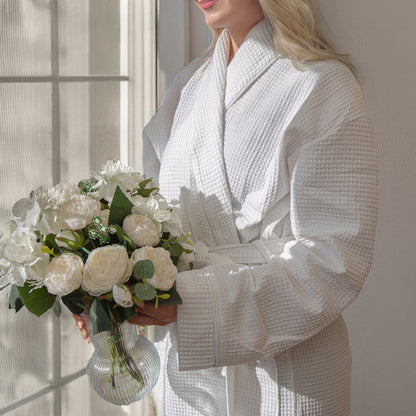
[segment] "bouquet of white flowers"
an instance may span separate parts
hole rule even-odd
[[[118,325],[135,315],[135,306],[144,302],[154,302],[156,307],[161,304],[176,305],[182,302],[174,286],[178,265],[181,269],[192,268],[192,243],[183,231],[179,217],[158,192],[158,188],[151,179],[147,179],[122,163],[109,161],[103,170],[92,174],[88,179],[80,181],[78,185],[61,183],[48,190],[40,188],[30,194],[30,198],[19,200],[13,207],[14,218],[10,223],[10,233],[0,239],[0,289],[10,286],[10,296],[9,307],[18,311],[24,306],[38,317],[51,308],[60,312],[60,301],[75,315],[86,311],[90,316],[94,335],[104,331],[112,331],[110,383],[115,388],[115,364],[122,372],[127,372],[140,384],[144,383],[141,371],[127,353],[120,342]]]

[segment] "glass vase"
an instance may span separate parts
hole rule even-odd
[[[95,349],[87,364],[87,373],[90,384],[99,396],[105,400],[116,405],[127,405],[141,399],[151,391],[158,379],[160,368],[160,361],[158,353],[152,343],[144,337],[137,334],[137,326],[130,324],[126,321],[122,323],[113,323],[113,329],[93,335],[90,317],[83,315],[90,338]]]

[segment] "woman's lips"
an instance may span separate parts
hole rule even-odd
[[[209,8],[213,6],[217,1],[218,0],[198,0],[199,6],[204,10]]]

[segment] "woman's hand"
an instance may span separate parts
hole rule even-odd
[[[132,318],[128,320],[129,323],[142,326],[153,325],[164,326],[176,321],[177,317],[177,305],[159,305],[157,309],[153,303],[143,303],[145,304],[136,307],[136,315]]]
[[[80,329],[81,335],[88,343],[91,343],[88,332],[86,329],[85,323],[81,317],[82,316],[74,314],[73,317],[76,323],[76,326]]]

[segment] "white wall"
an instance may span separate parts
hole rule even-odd
[[[372,270],[358,299],[344,314],[349,328],[353,360],[352,416],[411,416],[415,414],[413,399],[416,392],[416,324],[416,302],[414,298],[416,291],[416,245],[414,241],[416,234],[416,91],[415,83],[416,49],[414,43],[416,39],[416,4],[414,0],[347,0],[320,0],[321,9],[326,19],[331,37],[342,51],[350,53],[361,74],[365,92],[375,124],[380,162],[380,206],[375,258]],[[189,13],[190,43],[189,58],[194,58],[210,44],[210,33],[204,23],[203,17],[195,5],[190,5]]]

